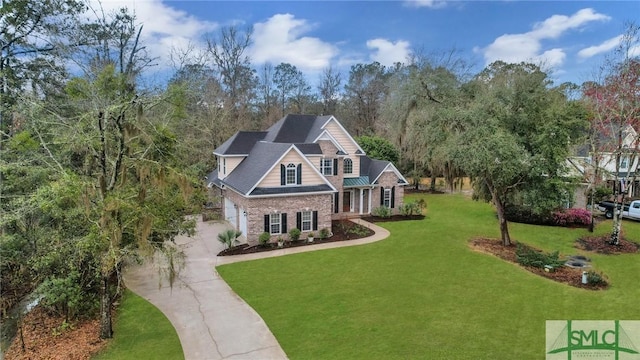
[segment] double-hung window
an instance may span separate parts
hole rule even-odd
[[[297,172],[296,165],[292,164],[288,164],[286,168],[286,180],[285,185],[293,185],[297,184]]]
[[[270,233],[273,234],[281,234],[281,214],[279,213],[272,213],[274,214],[270,214]]]
[[[344,174],[352,174],[353,172],[353,161],[349,158],[345,158],[344,161]]]
[[[388,208],[391,208],[391,189],[384,189],[384,192],[383,205]]]
[[[321,166],[321,173],[324,175],[333,175],[333,159],[322,159]]]
[[[629,160],[630,160],[629,156],[623,156],[620,161],[620,169],[628,169],[629,165]]]
[[[313,227],[313,224],[312,211],[303,211],[301,214],[301,231],[311,231]]]

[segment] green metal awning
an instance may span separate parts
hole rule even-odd
[[[343,187],[347,188],[348,187],[355,187],[370,186],[369,180],[369,176],[359,176],[361,177],[351,178],[344,178],[343,181]]]

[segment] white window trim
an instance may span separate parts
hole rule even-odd
[[[349,158],[345,158],[343,161],[343,170],[344,174],[353,174],[353,160]],[[347,165],[346,167],[347,162],[350,164],[349,169],[348,173],[347,171]]]
[[[223,158],[223,175],[226,175],[226,158]]]
[[[277,235],[282,234],[282,218],[280,213],[271,213],[273,214],[269,214],[269,230],[271,235]],[[274,232],[274,226],[277,226],[277,232]],[[277,222],[273,221],[277,218]]]
[[[288,164],[285,168],[285,184],[286,186],[297,185],[297,169],[296,165],[291,163],[292,164]],[[289,182],[289,173],[292,169],[293,175],[293,182]]]
[[[620,169],[628,169],[629,167],[630,157],[628,156],[622,156],[620,162]]]
[[[333,168],[334,159],[332,158],[324,158],[322,159],[323,165],[320,170],[321,170],[322,175],[327,176],[333,176],[334,169]],[[325,173],[325,169],[330,169],[329,174]],[[327,167],[326,164],[327,160],[330,164],[331,165]]]
[[[301,228],[300,230],[304,232],[312,231],[313,227],[313,212],[311,211],[302,211],[301,214]],[[308,220],[305,220],[305,214],[308,214]],[[305,228],[305,223],[307,223],[309,228]]]
[[[387,208],[391,208],[391,189],[384,189],[384,192],[383,205],[387,207]]]

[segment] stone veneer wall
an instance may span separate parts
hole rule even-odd
[[[239,208],[241,207],[245,209],[247,213],[247,234],[245,234],[248,243],[255,244],[258,242],[259,235],[264,232],[264,215],[277,212],[282,213],[287,213],[287,231],[296,227],[296,213],[302,211],[318,211],[318,221],[316,235],[320,229],[325,228],[331,229],[331,200],[332,194],[304,195],[300,196],[273,197],[257,198],[246,198],[231,190],[224,190],[227,198],[235,203]],[[271,235],[271,241],[275,241],[279,235]],[[307,233],[302,233],[301,238],[305,237]],[[284,239],[288,237],[283,234]],[[238,214],[240,217],[244,214]]]

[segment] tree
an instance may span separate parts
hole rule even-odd
[[[7,134],[11,119],[7,117],[10,107],[15,104],[17,96],[30,88],[33,93],[42,94],[51,89],[58,89],[65,74],[65,69],[59,65],[61,56],[65,47],[71,44],[69,37],[71,19],[85,9],[82,1],[72,0],[50,0],[34,1],[17,0],[5,1],[0,8],[0,131]]]
[[[310,87],[307,83],[302,72],[297,69],[297,67],[288,63],[281,63],[275,67],[273,82],[276,85],[278,98],[279,100],[283,116],[287,113],[287,108],[291,108],[294,112],[299,113],[304,112],[304,105],[310,95]]]
[[[340,88],[342,80],[341,74],[331,67],[324,69],[319,82],[318,89],[323,106],[322,109],[322,113],[327,115],[336,113],[339,97],[340,99]]]
[[[191,203],[194,190],[192,181],[177,168],[175,156],[176,136],[159,121],[145,117],[146,112],[163,99],[138,91],[135,80],[148,62],[139,39],[141,29],[126,11],[120,11],[89,26],[84,34],[91,44],[99,44],[94,50],[95,57],[79,58],[88,60],[84,75],[70,79],[65,87],[65,97],[55,102],[26,94],[21,99],[21,114],[25,119],[25,130],[32,134],[53,173],[52,181],[41,186],[14,210],[16,214],[28,214],[35,229],[33,243],[40,247],[33,251],[31,269],[41,275],[36,281],[52,307],[71,308],[77,313],[80,305],[90,308],[99,303],[101,323],[100,334],[104,339],[112,336],[111,309],[113,298],[121,286],[120,272],[125,259],[136,254],[143,256],[158,252],[166,256],[170,268],[169,281],[173,284],[179,253],[170,241],[177,235],[192,232],[194,223],[184,217]],[[78,284],[83,291],[76,291],[67,284]],[[15,226],[16,233],[21,235],[19,226]],[[115,32],[103,31],[103,26]],[[103,38],[107,34],[114,38]],[[34,231],[30,228],[21,231]]]
[[[386,67],[377,62],[368,64],[359,64],[352,66],[349,75],[349,80],[345,87],[345,103],[348,110],[350,119],[347,124],[350,128],[357,136],[371,133],[375,133],[375,127],[380,119],[380,106],[389,92],[387,82],[390,73],[387,71]]]
[[[398,150],[394,147],[392,143],[385,139],[381,137],[375,136],[360,136],[355,139],[356,141],[370,158],[381,160],[384,160],[396,163],[399,159],[399,155]]]
[[[219,77],[223,90],[228,95],[224,105],[232,109],[230,116],[233,121],[249,126],[250,116],[249,112],[251,101],[253,100],[255,88],[257,81],[254,70],[250,67],[250,60],[246,52],[251,43],[251,38],[253,29],[250,27],[241,32],[236,26],[222,27],[218,35],[207,39],[208,49],[211,55],[213,62],[213,67],[216,71]]]
[[[640,160],[640,95],[640,57],[633,55],[632,51],[640,40],[640,26],[632,23],[628,25],[620,45],[610,57],[602,68],[600,81],[596,81],[585,84],[584,89],[585,99],[591,111],[591,130],[599,136],[591,136],[592,155],[598,160],[602,159],[604,153],[611,154],[615,169],[614,174],[615,181],[614,200],[616,207],[619,203],[623,205],[635,183],[635,172],[630,171],[633,166],[637,167]],[[622,228],[622,212],[616,210],[613,221],[613,227],[610,239],[611,245],[618,245]],[[623,169],[622,163],[628,165]]]
[[[469,104],[458,120],[462,125],[458,134],[451,137],[450,149],[455,152],[454,158],[459,166],[473,179],[475,197],[494,203],[496,209],[503,245],[510,245],[511,241],[505,211],[507,205],[517,203],[536,193],[539,211],[549,211],[548,207],[560,206],[566,195],[564,163],[569,153],[569,145],[576,142],[576,134],[582,134],[585,124],[571,103],[567,101],[561,88],[553,87],[546,74],[537,66],[530,64],[508,64],[497,61],[481,72],[465,89],[469,95]]]
[[[388,136],[401,151],[400,166],[412,175],[418,184],[419,179],[428,174],[431,178],[431,186],[434,191],[436,176],[443,176],[452,190],[463,174],[451,156],[452,152],[444,145],[448,136],[457,132],[458,122],[452,120],[453,115],[459,113],[465,107],[465,100],[462,91],[462,86],[467,78],[468,66],[453,50],[440,56],[428,56],[413,54],[409,65],[400,67],[394,71],[389,83],[389,94],[382,106],[382,114],[388,125]]]

